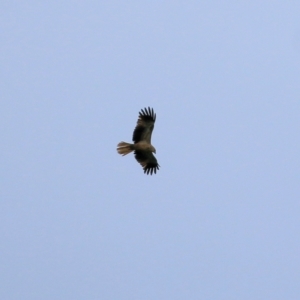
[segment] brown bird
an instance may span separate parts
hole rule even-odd
[[[135,127],[132,140],[133,140],[134,144],[124,142],[120,142],[117,146],[118,153],[124,156],[133,151],[136,159],[141,165],[143,167],[144,173],[153,175],[152,174],[159,170],[159,165],[153,153],[156,153],[156,149],[152,146],[151,142],[151,138],[152,132],[154,128],[154,124],[156,119],[156,115],[152,109],[148,108],[143,109],[139,112],[139,116],[136,127]]]

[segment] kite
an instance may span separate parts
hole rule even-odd
[[[151,138],[152,132],[154,128],[154,124],[156,119],[156,115],[152,109],[148,108],[141,109],[137,123],[133,133],[133,137],[132,139],[134,143],[132,144],[124,142],[120,142],[117,146],[117,152],[123,156],[133,151],[134,151],[135,159],[140,163],[143,168],[145,174],[150,174],[151,175],[157,171],[160,167],[153,153],[156,153],[156,149],[152,146],[151,142]]]

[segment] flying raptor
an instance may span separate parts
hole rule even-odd
[[[152,132],[154,128],[154,124],[156,119],[156,115],[153,110],[149,107],[142,109],[139,113],[139,117],[137,121],[137,124],[134,130],[132,139],[134,143],[132,144],[124,142],[120,142],[117,146],[118,153],[124,156],[133,151],[136,159],[141,165],[143,167],[144,173],[153,175],[152,174],[159,170],[159,165],[153,153],[156,153],[156,149],[152,146],[151,142],[151,138]]]

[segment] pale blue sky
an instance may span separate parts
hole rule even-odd
[[[249,300],[300,300],[300,140],[300,1],[68,1],[4,1],[0,4],[0,120],[1,124],[0,219],[0,298],[6,300],[100,299]],[[155,176],[146,176],[132,155],[121,158],[115,150],[118,142],[131,140],[139,109],[152,106],[158,116],[152,139],[161,168]]]

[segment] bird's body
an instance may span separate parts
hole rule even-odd
[[[153,153],[156,153],[156,150],[151,143],[151,138],[152,132],[154,128],[154,124],[156,119],[156,115],[153,110],[149,108],[142,109],[139,115],[138,121],[133,133],[133,144],[128,143],[124,142],[120,142],[117,147],[118,153],[124,156],[133,151],[135,155],[136,160],[141,164],[144,170],[144,173],[153,175],[151,174],[155,173],[159,169],[159,165]]]

